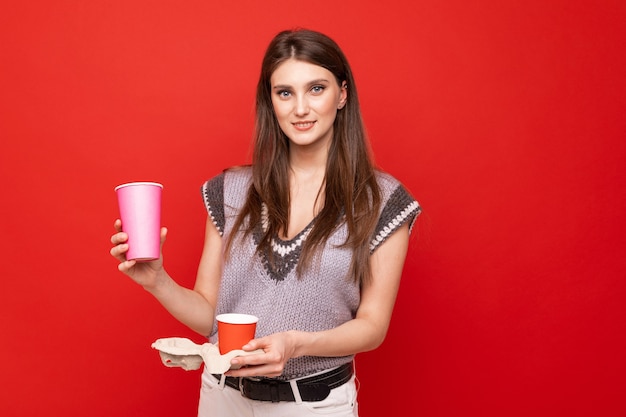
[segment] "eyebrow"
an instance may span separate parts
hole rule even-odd
[[[320,79],[316,79],[309,82],[307,84],[309,87],[316,84],[325,83],[329,83],[328,79],[321,78]],[[290,85],[282,84],[278,84],[274,86],[271,88],[276,89],[288,89],[293,87]]]

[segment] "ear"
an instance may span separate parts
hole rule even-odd
[[[345,105],[347,101],[347,82],[343,81],[341,86],[339,103],[337,107],[338,109],[342,109]]]

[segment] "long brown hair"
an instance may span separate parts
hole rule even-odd
[[[348,237],[343,245],[352,249],[351,275],[357,283],[367,282],[371,277],[369,245],[377,222],[381,202],[380,191],[375,176],[375,168],[361,115],[356,87],[351,69],[345,56],[337,44],[326,35],[310,30],[298,29],[280,32],[270,43],[264,56],[256,96],[256,121],[252,168],[253,183],[248,192],[247,199],[235,222],[233,232],[242,229],[247,236],[262,219],[262,202],[267,207],[268,227],[257,248],[258,252],[267,253],[272,260],[271,240],[282,230],[287,230],[289,221],[289,140],[280,128],[273,110],[270,80],[272,74],[281,63],[288,59],[293,58],[326,68],[333,74],[339,86],[345,81],[347,88],[347,104],[338,111],[333,128],[333,137],[327,160],[324,187],[324,205],[316,217],[313,227],[305,241],[296,271],[299,276],[311,262],[316,249],[322,246],[343,219],[347,225]],[[236,233],[232,233],[227,242],[227,254],[233,238]]]

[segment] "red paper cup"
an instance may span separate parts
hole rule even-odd
[[[255,337],[256,325],[259,319],[255,316],[246,314],[230,313],[225,314],[221,314],[216,317],[218,328],[218,344],[219,350],[222,355],[234,350],[238,350]]]
[[[129,248],[126,254],[128,260],[146,261],[160,258],[161,200],[163,185],[153,182],[133,182],[120,185],[115,188],[122,222],[122,230],[128,234],[128,242]]]

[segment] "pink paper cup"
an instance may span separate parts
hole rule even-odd
[[[117,196],[123,231],[128,234],[128,242],[129,248],[126,254],[128,260],[146,261],[160,258],[161,200],[163,185],[153,182],[133,182],[120,185],[115,188]]]
[[[218,346],[221,355],[225,354],[233,350],[238,350],[255,337],[256,327],[258,320],[256,316],[246,314],[230,313],[225,314],[221,314],[216,317],[218,328]]]

